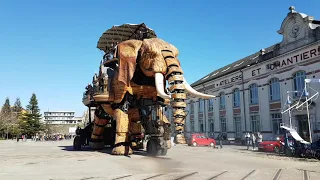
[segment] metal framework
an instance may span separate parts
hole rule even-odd
[[[292,103],[293,98],[290,97],[290,93],[298,93],[301,91],[287,91],[287,99],[286,101],[287,109],[281,112],[283,114],[287,112],[289,113],[289,127],[292,129],[296,129],[296,127],[293,127],[292,124],[292,120],[291,111],[294,109],[298,110],[301,106],[303,109],[303,105],[306,105],[307,115],[308,124],[309,134],[310,143],[312,143],[311,125],[310,120],[309,105],[311,105],[312,101],[316,100],[318,98],[319,94],[319,92],[314,89],[307,84],[314,83],[320,83],[320,79],[305,79],[304,83],[304,87],[303,91],[302,91],[298,101],[295,104],[291,105]],[[314,94],[311,97],[309,91],[307,90],[312,90]],[[279,127],[284,126],[284,123],[281,123]],[[303,98],[305,98],[304,102],[302,102],[303,100]]]

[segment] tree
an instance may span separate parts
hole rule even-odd
[[[23,109],[20,101],[20,98],[17,98],[12,109],[13,112],[20,114]]]
[[[43,127],[40,121],[41,120],[41,116],[40,111],[38,104],[38,101],[35,94],[33,93],[30,99],[29,103],[26,108],[27,110],[27,111],[22,118],[20,125],[21,128],[23,133],[30,135],[34,135],[43,129]]]
[[[12,123],[14,119],[11,109],[10,102],[9,98],[7,97],[3,106],[1,109],[0,116],[0,132],[2,135],[3,138],[5,133],[8,137],[9,129],[9,128]]]
[[[3,106],[1,110],[1,114],[7,114],[11,113],[11,109],[10,102],[9,98],[7,97]]]
[[[41,118],[40,110],[38,106],[38,101],[36,97],[35,93],[33,93],[30,99],[29,103],[26,108],[27,108],[28,111],[30,111],[30,113],[35,115],[39,115],[38,119],[39,118]]]

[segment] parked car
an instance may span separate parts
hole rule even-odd
[[[188,145],[191,146],[209,146],[214,147],[216,145],[216,141],[212,138],[210,138],[206,136],[204,135],[206,134],[200,133],[196,133],[192,134],[190,139],[189,140]]]
[[[279,153],[280,150],[284,144],[284,136],[274,136],[265,141],[260,142],[258,146],[258,150],[260,151],[271,152]],[[288,136],[289,140],[289,146],[292,145],[293,141],[290,136],[289,138]]]
[[[260,151],[273,152],[279,153],[279,152],[281,145],[280,139],[282,139],[282,143],[283,141],[283,135],[281,138],[276,136],[274,136],[265,141],[260,142],[258,146],[258,150]]]

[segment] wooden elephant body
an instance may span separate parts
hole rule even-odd
[[[195,91],[186,82],[183,76],[183,72],[177,57],[179,53],[178,49],[172,45],[158,38],[152,38],[141,40],[129,40],[119,43],[114,54],[114,58],[101,63],[99,75],[95,75],[93,79],[93,91],[90,98],[93,99],[97,107],[95,115],[94,124],[91,136],[90,145],[93,148],[104,148],[103,137],[105,127],[110,121],[115,120],[114,139],[114,147],[111,154],[122,155],[131,154],[133,145],[131,136],[136,136],[143,133],[149,137],[147,145],[147,152],[152,155],[165,154],[171,146],[170,138],[171,136],[170,127],[170,123],[163,112],[163,107],[170,105],[173,109],[173,116],[175,124],[176,143],[180,143],[185,144],[184,131],[184,126],[186,113],[184,109],[186,108],[186,91],[192,94],[205,98],[212,97]],[[170,87],[166,89],[166,80]]]

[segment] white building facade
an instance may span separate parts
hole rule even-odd
[[[82,123],[84,119],[83,117],[75,117],[75,112],[71,111],[47,111],[45,112],[44,113],[44,121],[49,124],[54,124],[59,125],[70,124],[70,125],[74,124],[74,125],[78,123]]]
[[[216,137],[218,133],[222,132],[226,134],[228,138],[239,140],[244,139],[244,132],[261,132],[265,140],[272,136],[281,135],[280,123],[290,124],[288,113],[280,113],[287,108],[286,100],[288,96],[287,91],[297,91],[288,94],[293,102],[300,100],[301,103],[305,99],[303,91],[305,86],[304,79],[320,79],[320,22],[305,14],[296,12],[293,7],[290,7],[290,11],[285,18],[278,33],[283,36],[283,40],[278,43],[249,56],[217,70],[209,74],[191,85],[192,87],[200,92],[214,95],[217,97],[209,100],[204,100],[189,96],[187,100],[189,114],[186,118],[185,131],[187,137],[190,133],[201,132],[206,133],[210,136]],[[293,108],[292,115],[292,125],[297,128],[297,131],[304,140],[309,140],[309,133],[308,114],[305,105],[297,110]],[[309,117],[312,139],[315,140],[320,138],[320,99],[315,97],[309,104]],[[316,93],[316,91],[320,91],[320,83],[310,83],[309,85],[312,89],[308,88],[309,97]],[[172,120],[171,111],[167,111],[167,115]]]

